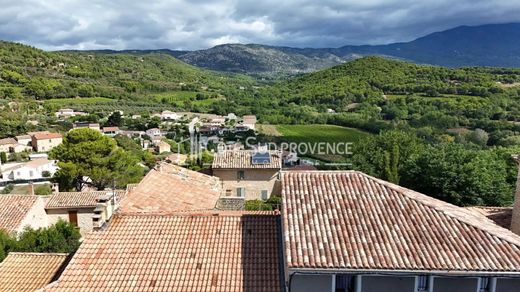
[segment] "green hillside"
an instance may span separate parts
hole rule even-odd
[[[229,88],[241,86],[249,86],[253,83],[252,79],[243,76],[218,73],[200,69],[184,63],[169,55],[157,54],[138,55],[124,54],[111,54],[80,52],[47,52],[24,45],[5,42],[0,42],[0,97],[20,99],[25,97],[39,99],[83,97],[99,97],[123,99],[137,99],[164,92],[185,90],[206,93],[207,97],[216,97]]]

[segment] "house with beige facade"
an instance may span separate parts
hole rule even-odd
[[[108,221],[119,205],[120,200],[123,198],[126,192],[123,190],[108,190],[104,191],[78,192],[56,192],[51,195],[45,206],[45,210],[48,219],[49,225],[53,225],[61,219],[78,227],[82,236],[96,228],[101,226]]]
[[[34,195],[27,195],[8,194],[4,195],[0,195],[0,230],[3,230],[8,233],[13,234],[17,234],[23,231],[25,227],[30,227],[34,229],[40,228],[48,226],[47,218],[44,207],[46,198]]]
[[[212,173],[222,181],[223,197],[236,197],[251,200],[260,199],[265,200],[274,194],[279,194],[279,173],[282,167],[282,163],[281,154],[277,151],[273,151],[239,150],[235,151],[231,150],[226,150],[216,153],[212,165]]]
[[[63,140],[63,136],[59,133],[54,133],[46,132],[48,133],[42,132],[44,133],[35,133],[32,137],[32,142],[33,150],[37,152],[47,152],[51,150],[53,148],[61,144]]]

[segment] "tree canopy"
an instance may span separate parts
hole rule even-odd
[[[139,181],[143,174],[143,168],[138,165],[139,160],[137,157],[117,146],[115,140],[91,129],[77,129],[69,132],[63,139],[63,143],[53,149],[50,153],[50,157],[57,159],[59,168],[54,177],[62,189],[75,189],[80,190],[85,186],[93,187],[100,190],[110,187],[115,183],[119,188],[129,183],[134,183]]]

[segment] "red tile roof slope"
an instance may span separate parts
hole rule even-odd
[[[13,138],[3,138],[5,139],[0,139],[0,145],[16,145],[18,142]]]
[[[78,192],[61,192],[52,194],[48,201],[46,205],[46,209],[73,208],[93,208],[97,206],[97,199],[108,194],[112,194],[113,191],[109,190],[105,191]],[[121,190],[115,190],[116,200],[124,196],[125,191]]]
[[[13,232],[20,227],[20,225],[27,214],[35,204],[39,196],[23,195],[14,195],[10,194],[8,195],[0,195],[0,229],[6,230],[8,232]]]
[[[281,154],[276,151],[270,151],[270,162],[265,164],[252,164],[252,155],[257,152],[253,150],[240,150],[236,151],[232,150],[226,150],[215,154],[214,159],[212,166],[213,169],[281,169],[282,165]]]
[[[32,136],[37,140],[49,139],[53,139],[62,138],[62,135],[59,133],[54,133],[48,132],[50,133],[37,133]]]
[[[10,252],[0,265],[0,291],[31,291],[35,291],[44,287],[56,277],[62,269],[62,267],[66,260],[68,255],[60,253],[24,253]]]
[[[221,193],[221,185],[218,178],[193,171],[177,166],[169,164],[161,164],[158,168],[150,171],[136,187],[135,186],[121,203],[121,212],[126,213],[170,213],[174,211],[207,210],[214,209]]]
[[[233,215],[225,215],[203,214],[195,216],[191,215],[117,215],[106,230],[93,232],[89,234],[57,282],[48,286],[48,291],[182,291],[282,291],[281,284],[283,280],[282,259],[278,256],[281,252],[281,239],[278,234],[279,224],[279,216],[269,215],[245,215],[237,212]]]
[[[520,272],[520,237],[464,209],[358,172],[339,172],[310,171],[306,172],[282,172],[283,212],[287,263],[289,268],[316,268],[402,270],[483,271]]]

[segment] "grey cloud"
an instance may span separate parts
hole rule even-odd
[[[80,0],[72,1],[50,0],[0,0],[0,39],[22,42],[46,49],[149,49],[160,48],[183,49],[200,49],[227,42],[257,43],[305,47],[336,47],[348,44],[374,44],[410,40],[428,33],[461,25],[475,25],[489,23],[520,22],[520,2],[501,0],[340,0],[261,0],[169,0],[143,1],[113,0]]]

